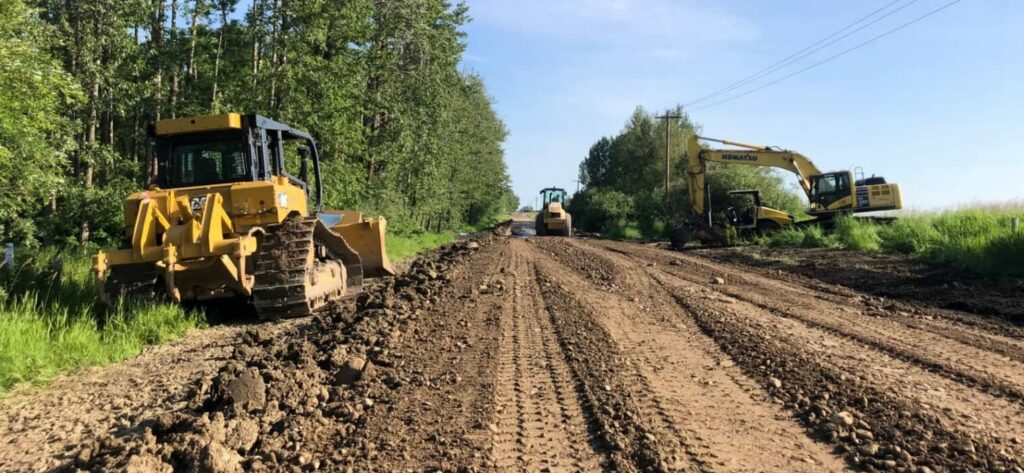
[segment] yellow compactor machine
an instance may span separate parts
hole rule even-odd
[[[317,145],[309,134],[262,116],[233,114],[161,120],[150,129],[157,170],[149,189],[131,194],[125,201],[126,243],[122,249],[98,252],[92,260],[100,302],[108,306],[125,297],[186,302],[239,297],[251,302],[262,320],[307,315],[334,299],[359,292],[364,278],[395,274],[385,250],[386,219],[365,219],[359,212],[321,210],[323,191]]]
[[[539,236],[572,236],[572,224],[571,215],[565,210],[566,198],[567,194],[564,189],[552,187],[543,189],[540,193],[542,198],[542,206],[536,217],[535,224],[535,233]]]

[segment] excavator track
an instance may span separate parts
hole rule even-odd
[[[308,315],[346,293],[346,280],[341,260],[316,243],[317,217],[291,218],[280,225],[270,226],[262,237],[256,257],[254,276],[253,303],[260,320],[299,317]],[[337,265],[338,271],[336,278],[322,277],[324,265]]]

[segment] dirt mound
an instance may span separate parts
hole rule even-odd
[[[437,301],[436,293],[449,281],[446,272],[465,256],[488,244],[493,235],[481,234],[477,239],[450,245],[414,261],[403,275],[380,282],[358,297],[354,313],[336,305],[316,316],[308,326],[280,335],[257,326],[245,334],[226,365],[217,375],[196,385],[186,410],[160,415],[137,425],[128,437],[105,436],[81,450],[71,467],[94,471],[196,471],[225,472],[294,469],[317,469],[341,465],[350,447],[346,439],[362,426],[367,413],[377,408],[390,389],[401,384],[400,354],[393,352],[391,347],[411,329],[422,308]]]

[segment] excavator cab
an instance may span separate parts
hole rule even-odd
[[[823,210],[831,208],[834,204],[840,201],[852,200],[853,194],[853,187],[851,186],[852,174],[848,171],[842,171],[809,176],[809,180],[811,185],[809,200],[813,208],[818,208]]]
[[[810,186],[808,194],[809,204],[808,214],[826,216],[840,212],[860,212],[902,209],[902,194],[898,184],[887,182],[884,177],[875,176],[865,179],[855,179],[851,171],[839,171],[812,175],[808,179]]]

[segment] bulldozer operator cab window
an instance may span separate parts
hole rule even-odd
[[[812,176],[811,201],[824,207],[827,207],[838,200],[851,195],[851,191],[849,173],[841,172]]]
[[[168,188],[196,186],[243,181],[251,180],[250,163],[246,156],[246,142],[239,132],[220,132],[167,138],[157,145],[158,161],[158,179],[161,186]]]

